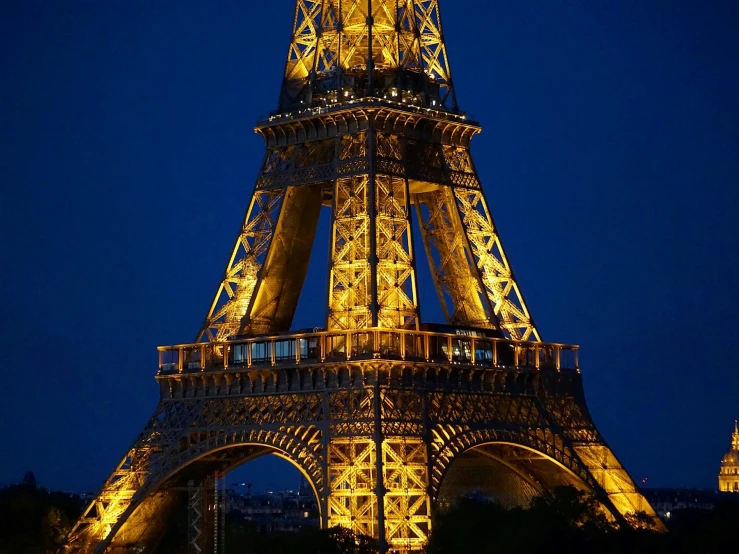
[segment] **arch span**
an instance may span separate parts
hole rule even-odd
[[[318,487],[311,475],[299,461],[287,452],[273,446],[255,443],[242,443],[221,447],[200,455],[174,470],[168,475],[136,504],[132,503],[128,517],[120,517],[120,524],[117,529],[111,529],[108,539],[108,552],[131,552],[131,546],[146,549],[136,551],[151,552],[167,530],[167,525],[173,513],[186,505],[188,497],[188,483],[192,481],[199,482],[211,475],[223,475],[240,466],[261,457],[272,454],[291,463],[307,480],[318,502],[320,520],[324,520],[324,509]]]
[[[146,440],[140,439],[105,485],[100,495],[87,510],[85,518],[89,523],[86,528],[80,529],[77,536],[87,545],[86,550],[98,553],[151,552],[166,531],[171,515],[187,502],[187,490],[189,481],[201,481],[208,475],[225,474],[239,466],[264,455],[274,454],[292,464],[306,478],[318,501],[321,523],[325,525],[326,512],[322,466],[320,455],[314,446],[321,434],[314,428],[291,428],[278,431],[256,431],[230,434],[192,433],[185,437],[180,437],[163,452],[142,452]]]
[[[471,446],[458,453],[442,472],[436,500],[437,508],[447,508],[464,496],[479,496],[496,501],[507,508],[529,505],[533,497],[547,490],[551,490],[559,486],[573,486],[578,489],[593,492],[591,487],[573,471],[554,458],[533,447],[510,441],[491,441]]]
[[[434,431],[434,441],[440,446],[433,457],[430,487],[434,500],[438,497],[443,478],[453,462],[469,450],[491,444],[504,444],[540,454],[576,476],[592,489],[596,490],[597,484],[590,477],[587,469],[568,442],[551,430],[546,428],[508,429],[491,429],[461,430],[448,426],[439,426]]]
[[[629,516],[637,512],[643,512],[652,519],[657,530],[665,530],[664,525],[609,448],[602,440],[572,444],[569,440],[550,428],[456,430],[438,427],[435,431],[435,440],[441,444],[434,457],[430,488],[437,505],[442,505],[455,495],[449,491],[449,484],[442,497],[443,482],[457,460],[465,460],[459,466],[469,465],[467,473],[485,474],[496,470],[508,476],[499,478],[497,485],[490,481],[487,488],[510,491],[501,499],[504,504],[525,504],[539,491],[562,485],[569,485],[592,492],[610,516],[621,522],[626,522]],[[470,488],[457,476],[451,478],[460,482],[458,489]],[[511,452],[529,452],[522,457]],[[479,460],[484,455],[489,461]]]

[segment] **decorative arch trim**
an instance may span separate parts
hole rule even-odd
[[[94,545],[94,553],[103,553],[114,541],[116,536],[130,518],[168,482],[187,467],[208,456],[234,448],[247,447],[261,447],[271,451],[291,463],[305,476],[318,500],[319,508],[322,518],[325,511],[322,501],[326,485],[321,468],[323,466],[320,431],[313,426],[303,427],[283,427],[277,430],[245,429],[239,431],[221,432],[208,429],[192,430],[169,445],[169,450],[158,455],[168,463],[156,468],[154,460],[148,460],[149,472],[133,494],[125,494],[129,491],[119,491],[120,497],[109,503],[118,514],[114,524],[91,524],[80,530],[77,540]],[[115,483],[107,483],[100,496],[108,494],[108,488]],[[231,469],[246,462],[246,458],[232,465]],[[140,470],[143,464],[140,459],[137,464]],[[187,440],[185,448],[182,442]]]
[[[563,439],[548,429],[540,429],[528,431],[479,429],[456,432],[452,427],[435,434],[437,438],[443,437],[447,438],[435,450],[432,444],[430,488],[433,501],[437,500],[442,482],[454,460],[466,452],[488,444],[500,444],[523,448],[543,456],[582,482],[585,487],[594,491],[599,491],[598,485],[592,479],[586,469],[573,450],[565,444]]]

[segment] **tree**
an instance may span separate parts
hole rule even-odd
[[[615,552],[637,552],[633,549],[611,550],[612,545],[623,544],[617,523],[608,520],[595,497],[572,487],[560,487],[534,498],[528,508],[505,509],[493,502],[470,498],[463,500],[448,511],[435,515],[433,529],[427,549],[427,554],[535,554],[561,551],[576,554]]]
[[[226,528],[226,551],[230,554],[296,554],[300,553],[313,554],[378,554],[377,541],[373,538],[355,534],[349,529],[338,527],[328,529],[306,528],[296,532],[273,531],[269,532],[260,531],[255,525],[236,517],[228,517]]]
[[[60,492],[50,492],[42,488],[37,488],[33,474],[28,472],[20,484],[0,489],[0,554],[43,554],[55,552],[60,544],[71,529],[71,525],[81,513],[83,506],[78,496]]]

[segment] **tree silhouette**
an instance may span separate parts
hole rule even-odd
[[[82,502],[78,496],[60,492],[50,492],[43,488],[38,488],[33,474],[28,472],[20,484],[0,489],[0,554],[43,554],[55,552],[71,528],[72,524],[80,514],[83,506]]]
[[[727,495],[720,499],[715,511],[686,512],[683,516],[670,520],[670,533],[656,533],[654,521],[643,512],[630,515],[622,524],[608,518],[595,497],[571,487],[561,487],[534,498],[529,507],[507,510],[492,502],[472,498],[464,499],[449,510],[434,516],[433,532],[426,550],[427,554],[540,554],[558,552],[574,554],[683,554],[732,552],[736,550],[736,525],[739,520],[739,495]]]

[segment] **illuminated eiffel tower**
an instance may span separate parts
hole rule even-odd
[[[197,553],[220,543],[209,529],[218,528],[219,517],[203,527],[203,487],[235,467],[260,455],[275,453],[295,464],[316,492],[322,526],[343,526],[378,539],[382,552],[421,550],[429,535],[431,511],[475,490],[509,505],[524,504],[540,492],[565,483],[594,493],[607,513],[619,521],[635,510],[655,514],[598,432],[586,407],[575,346],[542,342],[504,252],[470,154],[470,143],[481,127],[458,110],[437,0],[298,0],[278,111],[255,127],[265,140],[267,151],[244,222],[214,300],[194,344],[161,348],[157,378],[162,396],[154,416],[71,532],[67,549],[77,552],[152,552],[178,506],[191,505],[191,550]],[[289,332],[306,275],[321,210],[331,214],[327,314],[321,328]],[[422,324],[417,291],[417,237],[412,236],[413,211],[446,321],[442,324]]]

